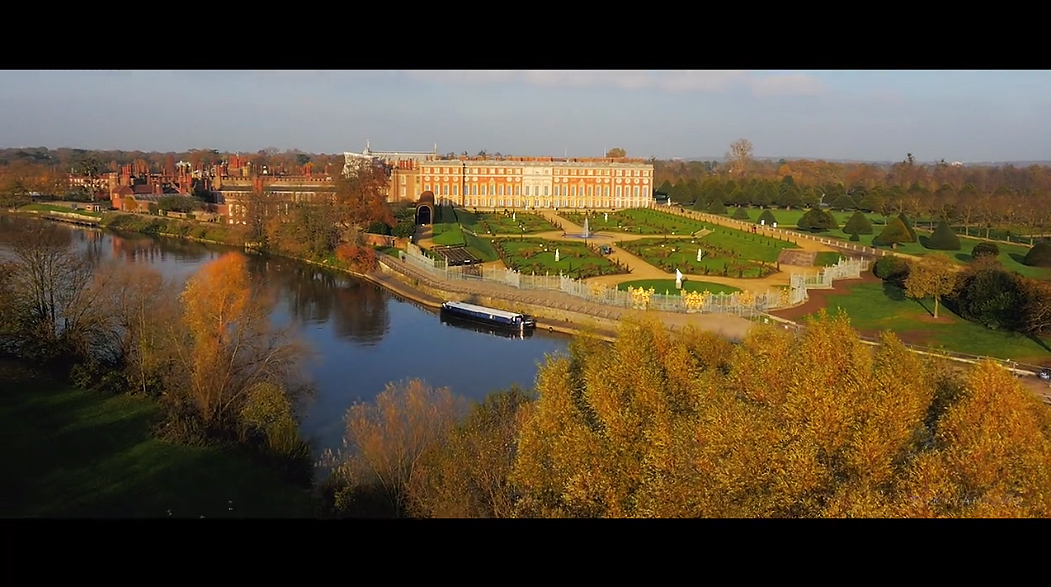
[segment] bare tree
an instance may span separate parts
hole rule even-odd
[[[732,173],[739,174],[746,169],[753,156],[753,144],[748,140],[743,138],[736,141],[730,145],[730,149],[726,156],[730,163]]]

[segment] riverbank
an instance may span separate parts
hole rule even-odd
[[[380,264],[379,270],[367,273],[355,271],[341,264],[312,260],[285,254],[277,249],[257,252],[342,272],[371,282],[402,298],[437,312],[443,301],[463,301],[511,311],[530,314],[537,318],[538,329],[572,336],[587,331],[606,341],[615,340],[621,318],[636,311],[598,304],[553,291],[532,291],[460,281],[454,282],[441,282],[421,274],[398,259],[377,251]],[[246,249],[246,235],[241,227],[117,212],[106,212],[98,226],[115,230]],[[660,318],[670,331],[680,331],[688,325],[711,331],[736,342],[743,339],[754,323],[736,316],[708,314],[677,314],[660,312]]]
[[[6,499],[1,507],[3,517],[72,517],[231,518],[314,517],[317,509],[310,489],[285,482],[280,473],[259,462],[244,449],[223,445],[196,447],[159,441],[152,432],[161,411],[154,400],[125,395],[107,396],[79,389],[11,359],[0,360],[0,424],[5,438],[0,453],[5,474],[1,482]]]

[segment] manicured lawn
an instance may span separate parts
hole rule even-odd
[[[477,236],[467,233],[463,233],[467,250],[484,262],[497,261],[500,257],[495,248],[488,238],[481,236]]]
[[[463,246],[465,243],[464,234],[458,224],[452,223],[446,223],[444,224],[436,224],[432,225],[432,239],[434,244],[442,246]]]
[[[557,228],[540,215],[520,212],[496,213],[474,214],[458,209],[457,214],[464,219],[463,222],[466,227],[480,235],[490,234],[495,235],[515,235],[524,233],[521,227],[523,225],[525,234],[555,231]]]
[[[634,234],[673,235],[690,235],[705,229],[706,225],[700,221],[675,215],[648,209],[630,209],[608,214],[608,221],[606,213],[596,213],[588,219],[589,227],[592,231],[604,231]],[[584,215],[579,213],[561,215],[566,219],[580,226],[584,223]]]
[[[843,255],[838,252],[817,252],[814,264],[815,267],[825,267],[835,265],[838,263]]]
[[[310,517],[314,515],[314,504],[307,490],[285,483],[278,473],[255,463],[239,451],[217,447],[190,447],[165,443],[153,437],[151,430],[157,419],[157,406],[150,400],[121,396],[106,398],[21,372],[18,366],[0,363],[0,422],[5,437],[0,452],[3,456],[3,517],[169,517],[193,518]]]
[[[698,239],[644,239],[616,243],[621,247],[651,264],[672,273],[677,269],[685,273],[696,275],[719,275],[748,278],[761,277],[777,271],[774,266],[781,250],[799,248],[793,243],[733,229],[713,226],[713,232]],[[699,249],[704,251],[701,261],[697,261],[697,253]]]
[[[661,294],[668,292],[673,294],[678,292],[675,286],[675,279],[669,280],[639,280],[622,283],[617,285],[618,290],[626,291],[628,287],[637,288],[641,287],[645,289],[654,289],[656,293]],[[708,291],[714,294],[723,293],[733,293],[742,291],[738,288],[727,285],[709,282],[684,279],[682,283],[683,289],[690,292],[701,292]]]
[[[607,258],[591,250],[583,243],[537,239],[508,239],[497,239],[494,246],[505,265],[523,274],[554,275],[561,273],[577,279],[599,276],[626,273]],[[556,249],[559,253],[559,262],[554,261]]]
[[[79,210],[74,210],[68,207],[45,204],[28,204],[18,209],[22,211],[49,212],[55,212],[76,214],[96,218],[100,218],[103,214],[100,212],[94,212],[81,209]]]
[[[926,300],[921,303],[904,297],[901,288],[885,283],[851,285],[848,295],[828,295],[828,312],[833,313],[840,307],[850,316],[852,325],[859,330],[868,331],[892,330],[906,342],[971,354],[987,356],[1034,364],[1051,363],[1051,351],[1025,335],[993,330],[965,320],[941,306],[939,310],[939,320],[935,322],[926,308],[933,308],[933,300]]]
[[[775,218],[779,228],[792,229],[796,227],[799,220],[807,210],[803,209],[794,209],[790,210],[780,209],[769,209]],[[835,217],[840,227],[840,230],[830,231],[838,234],[842,234],[841,228],[854,213],[853,211],[844,212],[840,211],[832,211],[833,216]],[[866,216],[875,229],[876,225],[882,227],[884,220],[882,216],[876,213],[867,213]],[[762,212],[762,210],[755,208],[749,208],[748,211],[753,223],[757,220]],[[733,213],[732,207],[729,211],[728,217]]]

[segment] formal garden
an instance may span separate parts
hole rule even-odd
[[[673,274],[676,269],[685,274],[702,275],[712,275],[741,278],[761,278],[779,271],[777,260],[782,250],[800,248],[791,241],[715,226],[712,232],[702,237],[693,239],[661,239],[653,238],[621,242],[617,245],[652,265]]]
[[[582,242],[560,241],[533,238],[529,239],[513,239],[507,238],[494,241],[493,246],[505,266],[523,274],[550,275],[566,275],[575,279],[583,279],[597,276],[622,274],[627,273],[626,269]]]
[[[580,226],[584,225],[585,216],[588,218],[588,226],[591,231],[603,231],[649,235],[693,235],[707,228],[703,222],[693,219],[648,209],[629,209],[611,213],[594,212],[587,216],[583,213],[565,213],[560,215],[567,220]]]
[[[541,215],[508,210],[494,213],[475,213],[457,209],[457,215],[462,218],[461,223],[470,230],[478,234],[499,235],[533,234],[558,230],[558,228]]]
[[[616,287],[622,291],[626,291],[629,287],[633,288],[652,289],[659,294],[675,293],[679,291],[673,278],[665,280],[638,280],[620,283]],[[715,294],[730,294],[740,292],[740,288],[728,285],[703,281],[696,281],[685,277],[682,282],[682,290],[689,292],[709,292]]]

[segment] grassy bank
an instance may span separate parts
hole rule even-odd
[[[181,237],[196,239],[221,244],[242,247],[246,241],[245,230],[241,227],[220,224],[190,221],[172,218],[120,213],[106,213],[100,223],[101,227],[124,231],[137,232],[145,234]]]
[[[1,361],[0,372],[0,422],[5,438],[2,446],[5,499],[1,510],[4,517],[256,517],[313,517],[314,507],[309,491],[286,483],[277,472],[255,462],[242,450],[217,446],[193,447],[170,444],[156,439],[152,433],[159,411],[154,401],[126,396],[104,397],[59,383],[10,361]]]
[[[859,330],[871,333],[884,330],[892,330],[905,342],[971,354],[1010,359],[1032,364],[1051,364],[1051,349],[1043,339],[1006,331],[990,329],[962,318],[943,306],[939,310],[939,317],[936,321],[929,312],[933,307],[933,300],[918,301],[906,298],[901,288],[887,283],[869,283],[849,286],[849,293],[844,295],[836,294],[827,296],[827,310],[834,314],[840,307],[850,316],[852,325]]]

